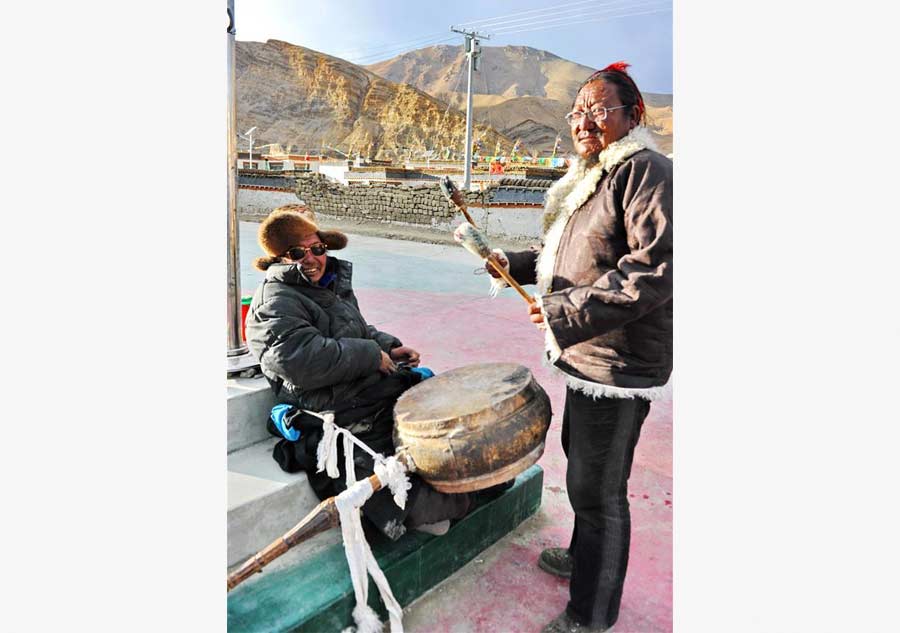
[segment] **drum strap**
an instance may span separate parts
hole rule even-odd
[[[317,449],[317,472],[325,470],[331,478],[339,477],[337,462],[337,444],[339,437],[343,435],[346,466],[346,490],[335,497],[335,502],[339,515],[345,551],[356,601],[353,616],[359,633],[381,633],[382,625],[376,613],[368,604],[368,586],[367,571],[375,583],[388,612],[392,633],[403,633],[402,620],[402,608],[397,601],[365,538],[361,522],[360,509],[373,493],[373,488],[368,479],[356,481],[353,457],[354,447],[358,446],[373,457],[375,472],[382,484],[390,488],[395,503],[401,508],[405,507],[408,491],[411,487],[404,465],[394,456],[386,458],[372,450],[349,431],[334,424],[334,412],[306,412],[323,420],[323,436]]]

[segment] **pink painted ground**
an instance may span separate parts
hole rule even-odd
[[[404,626],[411,633],[474,632],[536,632],[563,610],[568,599],[568,582],[544,573],[535,564],[542,548],[567,545],[573,521],[565,486],[565,460],[559,440],[565,388],[562,380],[541,364],[542,334],[527,320],[525,303],[517,297],[488,298],[483,296],[399,290],[359,289],[357,293],[363,312],[373,325],[395,335],[422,354],[422,363],[438,372],[477,362],[515,362],[528,366],[551,398],[554,413],[545,452],[539,463],[545,469],[542,506],[537,514],[436,588],[405,609]],[[632,515],[632,537],[629,568],[619,619],[614,629],[618,633],[651,633],[672,631],[672,400],[654,401],[637,448],[629,487]]]

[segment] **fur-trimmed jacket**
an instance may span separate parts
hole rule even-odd
[[[263,373],[269,380],[280,402],[290,403],[312,411],[330,410],[352,398],[362,390],[377,383],[384,376],[378,371],[381,361],[381,354],[401,345],[400,340],[369,325],[361,314],[352,286],[352,266],[350,262],[329,256],[326,261],[326,274],[335,273],[335,279],[326,287],[311,284],[301,272],[299,264],[273,264],[267,269],[265,280],[256,290],[246,318],[246,334],[248,346],[259,361]]]
[[[536,283],[547,328],[546,341],[548,360],[567,375],[568,386],[594,396],[655,398],[666,384],[672,371],[672,262],[673,252],[672,161],[656,151],[648,130],[636,127],[625,137],[607,147],[593,164],[578,159],[546,195],[543,248],[506,254],[512,275],[521,283]]]

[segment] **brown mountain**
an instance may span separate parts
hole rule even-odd
[[[571,100],[581,81],[591,73],[593,69],[571,62],[545,51],[524,46],[483,47],[480,72],[474,78],[475,92],[479,94],[501,95],[507,98],[528,96],[533,97],[544,97],[560,101]],[[442,45],[415,50],[375,64],[364,66],[369,70],[392,81],[410,84],[436,97],[466,90],[464,47]]]
[[[277,143],[311,151],[317,150],[324,144],[336,147],[347,153],[359,151],[373,158],[385,158],[399,149],[423,150],[450,147],[462,150],[465,136],[465,115],[412,86],[391,81],[344,60],[277,40],[262,42],[237,42],[236,55],[237,126],[241,132],[255,126],[254,145],[260,147],[268,143]],[[475,125],[475,135],[492,147],[498,141],[505,147],[512,145],[512,140],[483,125]]]
[[[518,97],[510,99],[503,99],[493,105],[473,106],[476,119],[502,131],[509,137],[522,140],[525,147],[532,150],[552,150],[558,134],[560,139],[560,154],[572,152],[573,147],[567,124],[563,118],[569,110],[569,106],[557,100],[544,97]],[[476,100],[473,96],[473,102],[490,103],[490,100]]]
[[[513,138],[520,138],[529,150],[551,150],[557,134],[561,134],[563,151],[572,151],[572,145],[567,126],[562,118],[568,110],[580,84],[594,69],[566,60],[546,51],[523,46],[486,47],[482,48],[481,71],[475,74],[473,101],[476,119]],[[409,84],[464,110],[466,79],[465,57],[462,46],[444,46],[422,48],[364,68],[392,81]],[[661,149],[667,153],[672,152],[672,95],[646,93],[645,98],[649,125]]]

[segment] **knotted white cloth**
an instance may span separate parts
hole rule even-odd
[[[490,296],[494,299],[503,288],[509,287],[508,283],[501,277],[497,278],[491,277],[490,282],[491,287],[490,290]],[[504,251],[500,249],[492,249],[492,252],[508,262],[504,268],[507,273],[510,267]]]
[[[357,633],[382,633],[383,626],[374,610],[368,606],[368,586],[367,573],[372,576],[388,613],[392,633],[403,633],[402,618],[402,608],[392,593],[389,583],[378,565],[364,534],[361,522],[360,508],[372,495],[374,491],[368,479],[356,481],[353,458],[354,446],[359,446],[373,457],[375,464],[375,472],[382,484],[391,490],[394,501],[399,507],[404,508],[411,485],[403,464],[393,456],[387,458],[373,451],[346,429],[334,425],[334,412],[306,412],[323,420],[323,437],[317,449],[317,472],[325,470],[330,477],[336,478],[340,475],[337,463],[337,441],[341,435],[344,439],[344,446],[347,490],[334,497],[339,516],[344,546],[356,602],[353,612]]]

